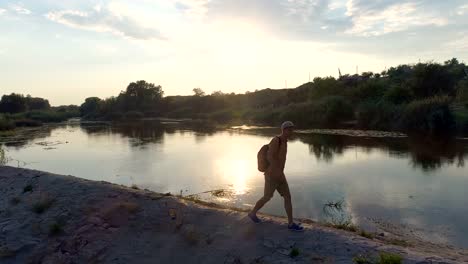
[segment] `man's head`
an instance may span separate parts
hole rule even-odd
[[[286,121],[281,124],[282,135],[285,136],[287,138],[289,138],[292,134],[295,126],[294,125],[291,121]]]

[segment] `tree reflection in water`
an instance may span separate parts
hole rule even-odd
[[[426,172],[430,172],[438,169],[445,165],[451,165],[456,164],[457,167],[464,167],[465,163],[464,161],[467,155],[468,145],[468,141],[449,138],[426,138],[422,137],[396,138],[385,138],[355,137],[334,135],[314,134],[299,134],[296,138],[304,143],[308,144],[310,152],[315,156],[317,160],[329,163],[337,156],[342,156],[345,150],[351,148],[359,148],[366,152],[370,152],[376,150],[384,151],[390,156],[400,158],[408,158],[414,168],[419,168]]]

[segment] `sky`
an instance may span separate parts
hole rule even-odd
[[[339,67],[344,74],[368,71],[380,72],[389,67],[401,64],[431,61],[442,62],[454,57],[466,63],[468,56],[468,0],[196,0],[24,0],[20,1],[0,0],[0,94],[18,93],[47,98],[52,105],[81,104],[86,97],[96,96],[103,98],[118,95],[130,82],[142,80],[161,85],[166,95],[192,95],[192,89],[198,87],[209,93],[216,91],[242,93],[258,89],[295,87],[315,77],[337,76]]]

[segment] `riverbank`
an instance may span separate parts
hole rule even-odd
[[[371,258],[383,252],[388,252],[402,256],[405,263],[467,263],[468,251],[419,242],[405,247],[390,244],[383,239],[369,239],[354,233],[323,226],[309,221],[303,221],[304,233],[292,233],[286,230],[285,218],[263,215],[266,221],[259,225],[251,223],[244,212],[148,191],[130,188],[108,183],[91,181],[70,176],[58,175],[40,171],[1,166],[0,171],[0,263],[291,263],[352,263],[352,259],[359,255]]]

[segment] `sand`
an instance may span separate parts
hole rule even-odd
[[[355,233],[323,226],[309,221],[303,221],[305,232],[295,233],[287,230],[285,218],[261,215],[266,222],[254,224],[246,216],[245,212],[188,200],[183,198],[130,188],[109,183],[86,180],[70,176],[58,175],[40,171],[0,166],[0,263],[353,263],[353,258],[361,254],[371,259],[381,252],[393,252],[403,257],[403,263],[468,263],[468,251],[419,242],[407,247],[392,245],[382,239],[368,239]],[[291,258],[291,252],[299,254]]]

